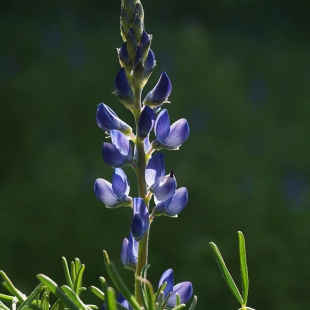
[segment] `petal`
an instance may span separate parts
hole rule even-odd
[[[126,160],[114,145],[110,143],[105,142],[103,143],[102,152],[102,156],[105,163],[113,167],[119,167],[126,163]]]
[[[125,161],[130,161],[132,152],[131,146],[129,141],[124,134],[117,130],[111,130],[110,135],[111,135],[111,139],[113,144],[117,149],[122,156],[123,156]]]
[[[163,292],[164,292],[164,297],[166,297],[171,291],[172,293],[174,282],[174,276],[173,271],[170,267],[170,269],[166,270],[162,275],[159,281],[158,288],[163,284],[166,282],[167,284]]]
[[[145,106],[140,116],[138,124],[138,132],[140,137],[144,138],[150,133],[153,128],[155,120],[155,115],[153,111],[150,107],[146,106]]]
[[[99,179],[99,177],[95,182],[94,187],[94,191],[97,198],[106,205],[109,206],[111,206],[117,203],[119,201],[118,200],[114,192],[113,191],[111,183],[103,179]]]
[[[132,104],[134,101],[133,97],[134,98],[132,90],[128,82],[126,75],[125,68],[121,68],[117,74],[115,78],[114,84],[115,88],[115,93],[119,98],[120,100],[124,100]]]
[[[128,244],[129,242],[127,238],[124,238],[122,246],[121,255],[121,260],[124,266],[125,265],[126,267],[127,263],[127,252]]]
[[[120,168],[115,168],[112,180],[112,187],[114,192],[116,196],[120,199],[125,195],[128,195],[129,193],[130,188],[127,177],[123,170]]]
[[[131,63],[130,57],[127,50],[127,42],[124,42],[122,46],[118,49],[117,48],[119,58],[122,66],[130,67],[130,63]]]
[[[156,62],[155,60],[155,56],[154,52],[150,49],[148,53],[148,55],[144,63],[145,71],[145,73],[144,73],[146,76],[150,74],[153,70],[155,66]]]
[[[159,215],[175,216],[181,212],[185,207],[188,201],[188,193],[187,188],[183,187],[177,190],[173,196],[166,200],[162,201],[154,207],[153,212]]]
[[[96,116],[97,123],[100,128],[106,131],[110,131],[111,130],[116,129],[123,132],[131,132],[131,127],[121,120],[120,120],[112,109],[106,105],[102,103],[101,102],[98,106]]]
[[[146,231],[148,230],[149,226],[149,216],[147,208],[145,203],[143,199],[141,198],[134,198],[133,201],[133,211],[134,213],[131,225],[131,232],[133,237],[138,241],[142,239]]]
[[[158,114],[155,124],[155,129],[154,127],[155,134],[158,140],[161,144],[163,144],[167,138],[170,132],[170,121],[168,111],[165,109]]]
[[[146,181],[148,186],[152,186],[155,183],[156,179],[165,175],[164,158],[164,157],[163,153],[157,153],[149,160],[147,165],[145,175]]]
[[[152,90],[148,93],[143,102],[143,103],[152,107],[155,106],[155,107],[162,104],[167,101],[172,89],[172,85],[169,78],[165,72],[163,72],[158,82]]]
[[[158,139],[162,144],[169,148],[173,148],[173,149],[177,148],[182,145],[187,138],[188,138],[190,130],[189,129],[188,123],[186,119],[181,119],[177,121],[170,127],[170,133],[164,142],[164,143]]]
[[[150,190],[153,192],[156,197],[156,199],[160,201],[165,200],[173,196],[176,190],[176,186],[177,186],[175,178],[168,175],[169,176],[161,177],[156,179],[155,183]]]
[[[134,214],[131,225],[131,232],[136,241],[140,241],[143,237],[147,229],[145,229],[145,226],[143,221],[139,215],[140,214]]]
[[[174,286],[173,289],[172,294],[167,303],[167,306],[170,307],[174,307],[176,304],[176,296],[177,292],[179,294],[181,303],[187,303],[190,298],[192,297],[193,291],[192,283],[190,282],[183,282]]]

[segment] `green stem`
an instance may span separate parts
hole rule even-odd
[[[135,112],[136,132],[136,146],[138,159],[138,163],[136,171],[137,172],[137,176],[139,192],[139,197],[145,199],[147,192],[147,187],[145,179],[145,173],[147,161],[143,141],[139,138],[138,133],[138,124],[141,113],[141,87],[135,87]],[[149,231],[147,231],[144,236],[139,242],[138,253],[137,265],[135,275],[135,297],[138,302],[142,307],[142,298],[141,294],[139,281],[136,276],[140,276],[142,268],[147,265],[148,253],[148,247]]]

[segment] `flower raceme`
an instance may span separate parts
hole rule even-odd
[[[177,121],[170,126],[170,120],[168,112],[165,108],[158,115],[156,119],[154,128],[155,134],[157,139],[152,142],[153,149],[159,149],[164,148],[172,150],[177,150],[185,141],[188,137],[190,132],[188,123],[186,119],[181,119]]]
[[[105,163],[113,167],[120,167],[132,161],[132,149],[129,141],[125,135],[121,132],[117,130],[111,130],[110,133],[112,144],[107,142],[103,142],[102,152],[102,156]]]
[[[132,198],[128,196],[130,190],[130,186],[126,175],[121,168],[115,168],[114,173],[112,179],[112,184],[106,180],[98,178],[95,182],[94,189],[95,194],[98,199],[102,202],[109,208],[114,208],[119,207],[123,205],[128,206],[131,204]]]
[[[192,296],[193,292],[193,288],[191,282],[182,282],[176,285],[174,285],[174,277],[173,270],[169,269],[165,271],[161,277],[158,286],[159,289],[166,282],[166,286],[163,291],[164,295],[164,299],[165,298],[171,293],[171,294],[167,302],[167,307],[172,308],[176,306],[177,299],[176,294],[178,294],[180,298],[181,304],[183,303],[185,304]]]

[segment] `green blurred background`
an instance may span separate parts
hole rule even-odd
[[[288,310],[309,308],[310,210],[309,205],[310,159],[309,154],[310,132],[310,72],[309,1],[212,0],[208,1],[144,1],[146,31],[154,35],[152,47],[156,55],[157,66],[145,89],[144,95],[155,85],[162,71],[167,72],[173,84],[169,111],[172,122],[184,116],[189,120],[191,136],[178,152],[165,152],[166,169],[174,168],[179,186],[186,186],[189,191],[189,203],[178,219],[160,218],[152,225],[150,240],[150,278],[156,286],[162,272],[171,267],[175,270],[175,282],[190,280],[199,299],[198,309],[237,309],[238,305],[224,283],[208,243],[212,240],[219,246],[230,270],[240,287],[237,236],[237,229],[244,232],[247,244],[250,279],[249,306],[258,309]],[[119,68],[116,51],[122,42],[119,32],[119,17],[120,1],[37,1],[0,1],[0,72],[1,106],[0,121],[1,135],[0,170],[0,266],[26,294],[37,284],[36,273],[45,273],[61,285],[65,281],[62,271],[61,255],[71,260],[78,256],[86,265],[85,286],[99,285],[98,276],[107,276],[103,263],[102,250],[106,250],[121,269],[120,251],[123,238],[127,237],[132,214],[129,209],[107,210],[93,195],[93,184],[97,177],[111,179],[112,171],[101,159],[101,144],[106,138],[95,122],[96,105],[103,101],[133,127],[133,118],[112,94],[114,78]],[[126,169],[132,184],[131,196],[137,195],[133,171]],[[120,269],[128,283],[133,283],[131,271]],[[89,302],[92,296],[85,293]]]

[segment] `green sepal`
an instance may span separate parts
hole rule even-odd
[[[62,257],[63,266],[66,280],[69,287],[73,289],[74,287],[74,286],[70,273],[67,261],[65,257]]]
[[[94,286],[90,286],[90,291],[99,298],[103,301],[105,301],[105,297],[104,292],[101,291],[101,290]]]
[[[21,303],[17,309],[18,310],[19,310],[23,309],[26,305],[30,305],[40,294],[44,288],[44,286],[41,282],[33,291],[34,292],[30,293],[28,297]]]
[[[6,274],[5,275],[4,271],[0,270],[0,274],[5,282],[4,284],[3,282],[3,286],[7,288],[12,295],[16,296],[20,303],[21,302],[22,302],[27,298],[23,296],[24,294],[19,291],[13,284]]]
[[[109,259],[109,257],[106,251],[103,251],[104,263],[105,261],[106,268],[111,278],[117,289],[121,292],[124,297],[129,303],[133,309],[138,310],[140,310],[140,305],[127,287],[123,280],[120,276],[117,270],[114,265]]]
[[[189,310],[194,310],[196,306],[197,302],[197,297],[198,296],[194,295],[192,302],[190,306]]]
[[[121,35],[122,37],[124,42],[126,42],[126,39],[129,29],[130,31],[131,25],[130,19],[125,10],[123,6],[121,7],[120,22]]]
[[[241,274],[242,285],[243,297],[244,305],[248,304],[247,303],[249,286],[249,281],[247,263],[246,256],[246,252],[245,241],[243,233],[240,231],[238,231],[239,247],[240,264]]]
[[[137,40],[135,38],[133,31],[128,31],[127,35],[126,36],[127,51],[129,55],[132,62],[134,63],[136,50],[137,46]]]
[[[72,310],[80,310],[78,306],[69,298],[67,296],[59,287],[55,282],[48,277],[42,274],[38,274],[37,277],[41,283],[42,283],[47,286],[54,295],[63,302],[66,306]]]
[[[228,286],[237,300],[242,306],[244,303],[240,293],[235,283],[226,266],[223,258],[217,246],[212,242],[210,242],[210,245],[212,249],[222,274]]]
[[[136,14],[135,15],[132,25],[132,30],[133,30],[136,41],[139,42],[141,38],[143,31],[144,27],[144,23],[140,16]]]

